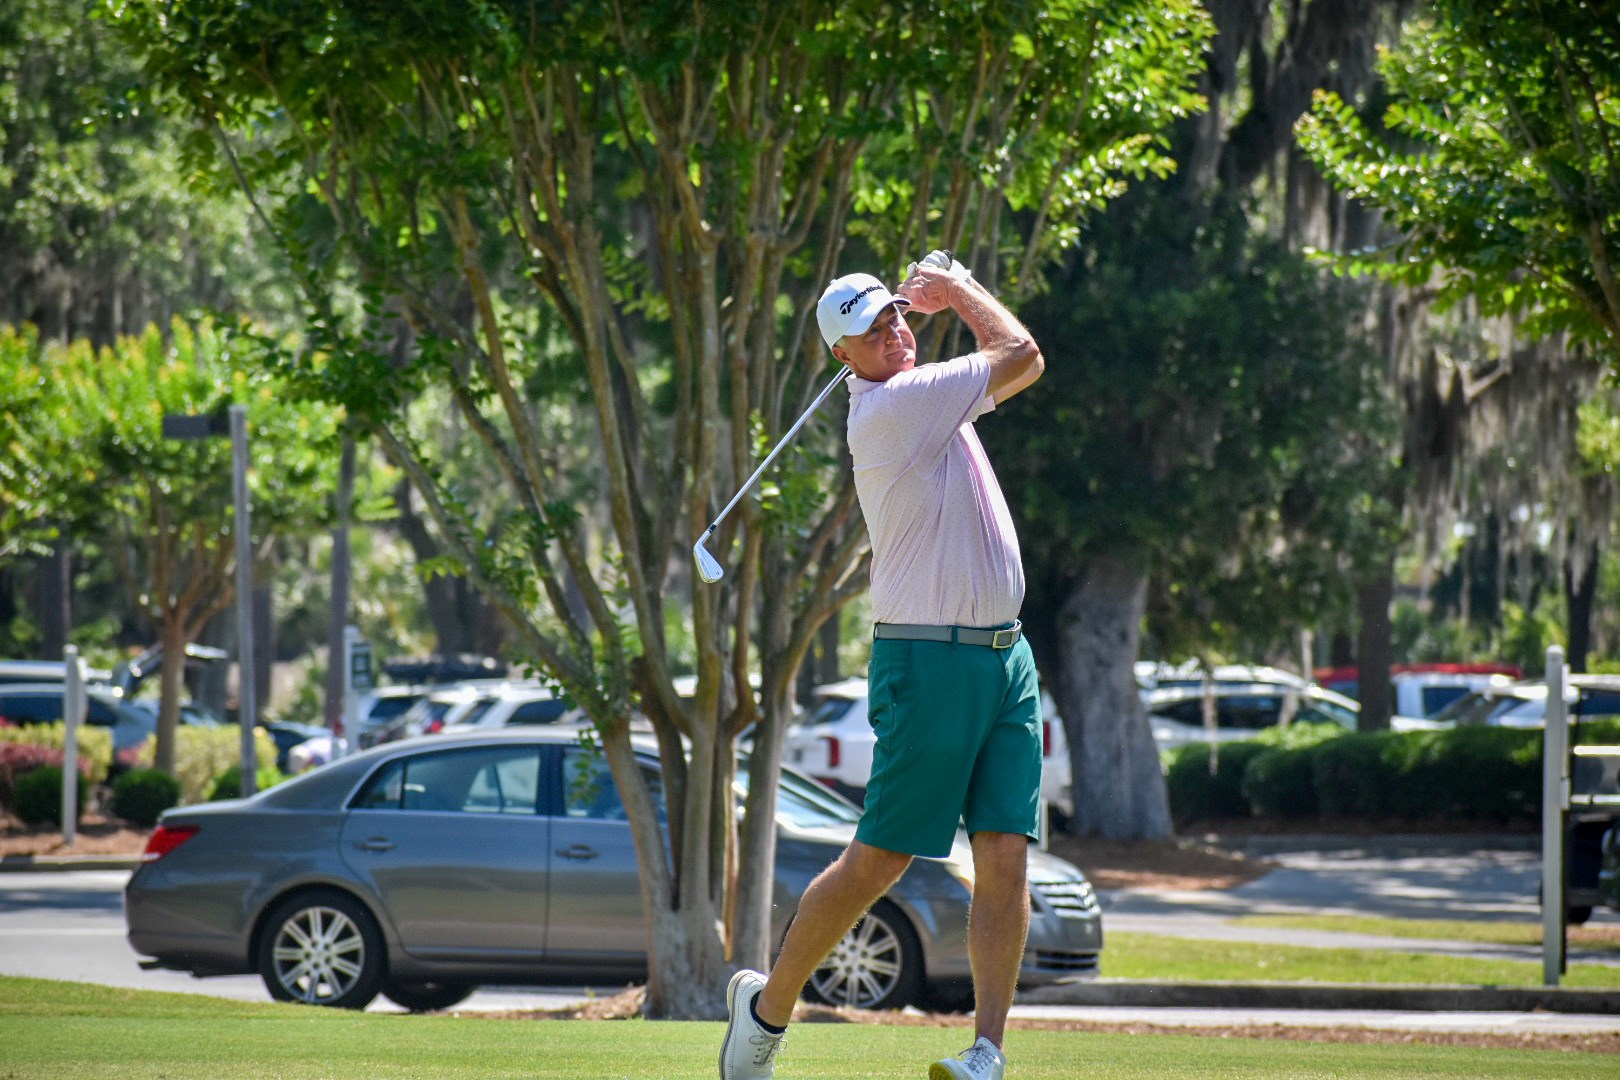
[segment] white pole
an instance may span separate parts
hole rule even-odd
[[[359,627],[352,625],[346,625],[343,639],[344,731],[342,739],[334,739],[332,760],[360,750],[358,740],[361,726],[360,709],[360,696],[355,687],[354,674],[354,662],[355,646],[361,641]]]
[[[62,807],[61,818],[64,845],[71,848],[76,841],[79,768],[78,763],[78,732],[87,710],[84,667],[76,646],[66,645],[63,652],[65,672],[64,695],[64,715],[65,729],[63,753]]]
[[[255,711],[256,695],[253,646],[251,516],[247,479],[248,452],[245,405],[232,405],[229,410],[233,458],[233,481],[235,506],[236,604],[238,616],[239,718],[241,729],[241,796],[245,798],[256,793]]]
[[[1547,698],[1545,713],[1542,825],[1542,899],[1544,986],[1559,986],[1566,960],[1565,839],[1565,810],[1568,804],[1567,752],[1568,742],[1568,720],[1564,689],[1567,677],[1562,646],[1553,645],[1546,652],[1546,676]]]

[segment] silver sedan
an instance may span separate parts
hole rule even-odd
[[[258,972],[273,998],[360,1009],[380,992],[403,1007],[422,1010],[448,1008],[482,985],[645,978],[647,933],[630,830],[604,757],[581,742],[576,729],[533,728],[395,742],[342,760],[244,800],[190,806],[166,812],[124,894],[129,943],[149,964],[207,975]],[[971,980],[965,932],[973,869],[964,836],[946,860],[920,859],[835,949],[806,990],[813,999],[865,1008],[899,1008],[927,994],[958,996]],[[1032,918],[1021,982],[1036,985],[1095,974],[1103,939],[1094,891],[1079,869],[1044,852],[1030,851]],[[784,768],[780,789],[772,932],[780,942],[805,887],[852,839],[859,810],[806,777]],[[657,754],[645,748],[642,766],[658,792]]]

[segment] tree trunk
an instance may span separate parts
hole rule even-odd
[[[1572,554],[1566,556],[1564,572],[1565,595],[1567,604],[1568,665],[1573,673],[1586,673],[1587,659],[1591,646],[1592,616],[1598,581],[1600,550],[1598,543],[1594,540],[1588,548],[1577,572],[1577,561]]]
[[[434,628],[437,653],[446,656],[467,653],[495,654],[486,647],[490,634],[483,632],[487,605],[465,576],[439,574],[423,582],[427,612]],[[419,510],[408,481],[401,481],[395,492],[396,505],[400,512],[395,524],[399,534],[410,546],[418,562],[426,562],[444,553]]]
[[[43,659],[61,660],[72,627],[71,548],[66,538],[58,540],[53,546],[51,554],[38,563],[39,573],[34,587],[32,599],[41,637],[38,655]]]
[[[1075,808],[1073,831],[1113,839],[1164,838],[1173,833],[1159,757],[1133,674],[1146,601],[1147,575],[1144,567],[1115,556],[1095,556],[1085,562],[1078,586],[1064,600],[1056,617],[1060,663],[1054,667],[1052,692],[1065,724],[1071,757]]]
[[[154,756],[154,768],[171,776],[175,776],[176,746],[180,701],[186,663],[185,646],[187,637],[183,619],[168,619],[158,628],[163,649],[160,671],[160,698]]]
[[[348,620],[350,584],[350,507],[352,500],[355,460],[355,445],[352,437],[346,436],[342,446],[336,506],[338,522],[332,533],[331,601],[328,632],[328,661],[324,687],[325,695],[324,721],[327,727],[335,732],[341,728],[345,706],[344,635]]]
[[[1393,693],[1389,678],[1392,659],[1392,629],[1390,610],[1394,589],[1394,565],[1389,561],[1373,576],[1362,580],[1357,590],[1360,619],[1357,642],[1359,700],[1361,706],[1359,728],[1363,731],[1388,731],[1393,710]]]

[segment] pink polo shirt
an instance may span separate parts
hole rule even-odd
[[[1025,585],[1016,533],[1005,500],[972,423],[995,406],[987,391],[990,371],[986,357],[975,353],[946,362],[923,365],[879,383],[852,375],[848,435],[858,496],[872,541],[871,589],[875,621],[985,627],[1004,624],[1018,617]]]

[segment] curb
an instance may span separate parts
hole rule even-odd
[[[1212,983],[1097,980],[1093,982],[1060,984],[1031,990],[1018,996],[1018,1004],[1194,1008],[1225,1008],[1453,1012],[1545,1012],[1620,1016],[1620,991],[1536,987],[1265,983]]]
[[[53,872],[87,870],[133,870],[141,864],[141,857],[137,855],[12,855],[0,857],[0,872]]]

